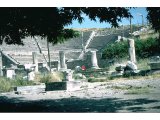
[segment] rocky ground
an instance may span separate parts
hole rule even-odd
[[[0,112],[106,112],[106,113],[110,112],[114,113],[121,112],[121,113],[126,112],[160,112],[160,79],[151,79],[149,80],[115,80],[107,82],[90,83],[86,83],[83,85],[81,90],[69,92],[70,91],[52,91],[38,94],[34,93],[17,95],[12,92],[8,93],[1,93],[0,96]]]

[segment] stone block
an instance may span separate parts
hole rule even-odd
[[[15,87],[14,90],[17,94],[30,93],[38,93],[45,92],[45,88],[46,88],[45,84],[40,84],[42,85],[27,86],[25,86]]]
[[[81,86],[82,86],[82,82],[76,81],[64,81],[60,82],[56,82],[50,83],[46,83],[46,89],[44,90],[49,91],[64,90],[71,91],[80,90]]]
[[[138,69],[136,64],[134,62],[128,61],[126,67],[127,70],[137,70]]]
[[[123,71],[126,66],[127,65],[123,65],[122,64],[118,65],[115,69],[117,71]]]

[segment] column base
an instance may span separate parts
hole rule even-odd
[[[92,66],[91,69],[101,69],[97,66]]]

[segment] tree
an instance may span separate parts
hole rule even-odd
[[[82,14],[86,14],[92,20],[96,21],[97,19],[101,22],[107,22],[111,24],[112,26],[117,27],[120,20],[125,17],[127,18],[130,16],[129,9],[127,8],[119,8],[121,7],[115,8],[113,7],[109,8],[105,7],[101,8],[96,7],[96,8],[74,7],[68,8],[70,7],[64,8],[65,7],[59,8],[53,7],[55,8],[0,8],[0,17],[1,15],[0,24],[0,42],[2,43],[3,41],[7,43],[8,44],[16,44],[23,45],[22,37],[23,38],[24,38],[28,36],[40,36],[43,38],[47,38],[48,41],[54,44],[59,43],[57,42],[62,42],[67,39],[74,37],[75,37],[79,34],[77,32],[71,29],[64,29],[64,26],[72,24],[73,19],[74,20],[78,20],[80,24],[81,22],[82,24],[84,17],[83,19]]]
[[[159,42],[160,40],[160,8],[158,7],[147,7],[147,11],[148,13],[147,18],[150,23],[152,26],[156,31],[157,32],[159,32]]]

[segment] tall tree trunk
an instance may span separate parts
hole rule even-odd
[[[50,73],[51,71],[51,66],[50,53],[49,44],[49,40],[47,38],[47,46],[48,54],[48,58],[49,66],[48,64],[49,68]]]

